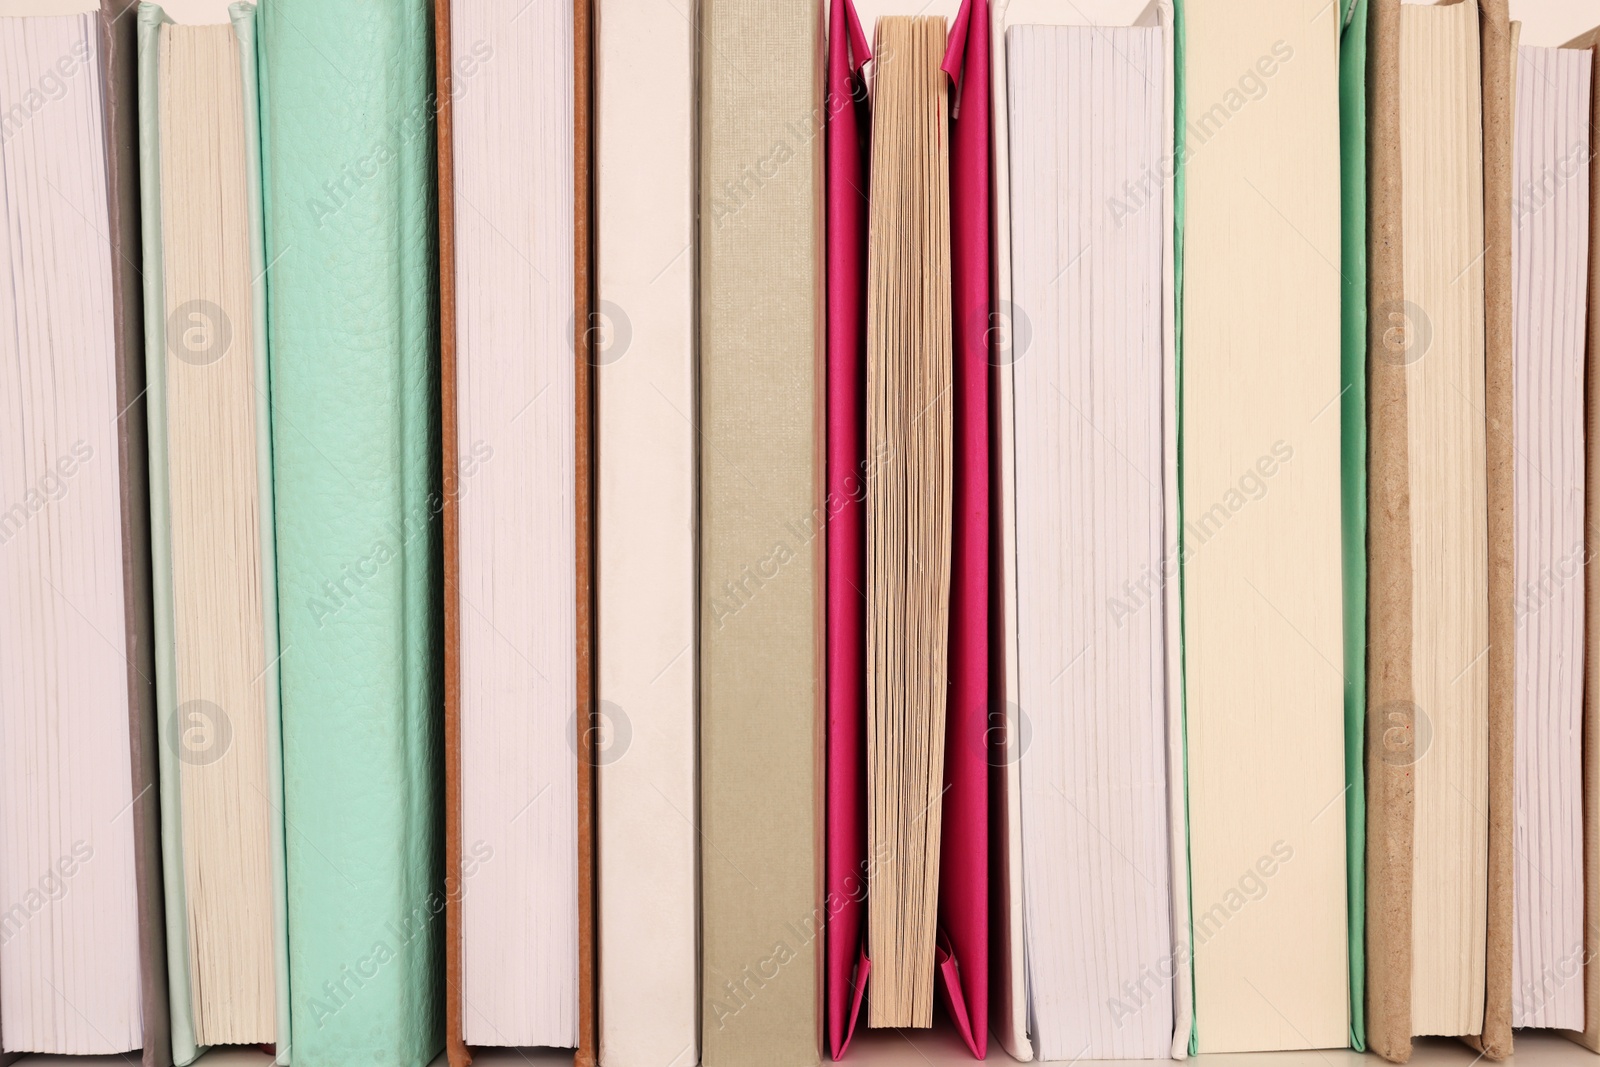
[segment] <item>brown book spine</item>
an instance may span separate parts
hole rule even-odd
[[[593,368],[591,356],[594,297],[591,177],[593,148],[591,132],[592,99],[593,0],[573,0],[574,126],[574,285],[575,432],[576,638],[578,833],[579,1040],[574,1059],[576,1067],[593,1067],[598,1061],[595,812],[594,584],[593,549],[595,527],[593,481]]]
[[[1413,596],[1406,359],[1412,328],[1404,300],[1400,78],[1400,0],[1376,0],[1371,10],[1368,88],[1369,428],[1367,755],[1366,962],[1367,1038],[1371,1049],[1392,1062],[1406,1063],[1411,1053],[1412,885],[1414,820],[1415,709],[1412,670]]]
[[[451,0],[435,0],[436,116],[440,322],[441,458],[444,489],[442,515],[443,545],[445,826],[446,913],[445,943],[446,1052],[449,1067],[468,1067],[473,1057],[464,1040],[461,865],[462,859],[460,731],[459,471],[456,372],[455,278],[451,32]]]

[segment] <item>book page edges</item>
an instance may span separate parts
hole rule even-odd
[[[1015,760],[1001,759],[996,766],[994,795],[1002,799],[992,816],[998,839],[994,848],[997,883],[991,891],[996,916],[992,1026],[1003,1047],[1016,1060],[1030,1062],[1034,1053],[1027,1026],[1028,1006],[1022,920],[1020,774]],[[1000,647],[992,658],[1004,667],[991,682],[1005,709],[1005,737],[1015,737],[1019,722],[1015,501],[1014,400],[1011,358],[996,356],[991,400],[993,487],[997,541],[995,644]],[[997,0],[992,12],[994,286],[997,326],[1009,336],[1012,294],[1010,256],[1009,134],[1005,30],[1017,24],[1096,25],[1107,15],[1126,14],[1127,5],[1101,4],[1084,11],[1038,0]],[[1180,584],[1169,579],[1163,592],[1166,617],[1168,815],[1169,829],[1175,959],[1188,961],[1192,936],[1190,925],[1185,756],[1182,714],[1181,667]],[[1167,551],[1176,557],[1179,526],[1177,464],[1177,352],[1175,214],[1175,174],[1164,183],[1163,304],[1163,353],[1164,511],[1168,522]],[[1153,0],[1128,24],[1163,28],[1166,83],[1164,143],[1176,150],[1177,32],[1170,0]],[[1189,1055],[1194,1022],[1192,968],[1179,967],[1174,992],[1174,1030],[1170,1058],[1183,1059]]]
[[[1368,715],[1367,1023],[1370,1048],[1392,1062],[1406,1063],[1410,1055],[1411,887],[1415,797],[1407,768],[1413,742],[1409,725],[1390,718],[1412,701],[1409,479],[1403,365],[1382,358],[1390,313],[1403,314],[1399,121],[1399,0],[1375,0],[1369,70],[1369,402]],[[1486,389],[1488,457],[1490,651],[1489,656],[1489,908],[1484,1031],[1463,1039],[1494,1061],[1511,1055],[1512,836],[1514,643],[1513,558],[1513,443],[1511,433],[1510,111],[1511,33],[1505,0],[1480,0],[1484,151]]]
[[[153,625],[157,721],[173,713],[176,678],[167,466],[164,287],[159,120],[159,41],[164,26],[173,24],[159,5],[140,4],[137,29],[140,196],[144,277],[142,300],[144,315],[143,356],[146,379]],[[268,359],[265,331],[265,266],[254,29],[255,7],[247,3],[231,4],[232,29],[240,51],[248,194],[250,198],[253,324],[258,389],[256,438],[265,662],[274,666],[278,658],[269,411],[266,390]],[[190,977],[186,891],[183,870],[181,790],[177,764],[167,746],[160,746],[160,811],[171,1059],[181,1067],[207,1051],[195,1043]],[[291,1040],[289,1026],[286,865],[283,824],[276,820],[268,833],[272,850],[276,1063],[287,1064]],[[271,665],[263,679],[267,720],[268,784],[275,797],[271,808],[282,812],[282,761],[277,672]]]
[[[240,54],[248,194],[251,222],[252,314],[258,388],[256,402],[256,449],[260,501],[259,510],[264,652],[268,667],[263,678],[267,735],[268,787],[272,794],[273,822],[269,832],[273,875],[276,1064],[287,1067],[292,1040],[288,976],[286,830],[282,819],[283,759],[281,740],[281,705],[277,668],[281,650],[277,626],[275,523],[273,503],[271,417],[268,386],[270,358],[266,329],[266,268],[256,24],[256,5],[239,0],[229,5],[230,19]]]

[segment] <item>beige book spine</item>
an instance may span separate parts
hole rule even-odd
[[[1512,40],[1507,0],[1480,0],[1480,41],[1482,64],[1485,328],[1485,385],[1489,571],[1489,801],[1488,912],[1484,1030],[1476,1046],[1491,1060],[1503,1060],[1512,1054],[1511,997],[1512,993],[1515,647],[1514,484],[1512,264]]]
[[[1400,0],[1375,0],[1371,15],[1368,87],[1369,426],[1367,755],[1366,960],[1367,1036],[1370,1049],[1389,1060],[1403,1064],[1410,1056],[1412,865],[1415,794],[1410,765],[1414,757],[1412,650],[1413,603],[1408,398],[1404,354],[1409,328],[1404,310],[1399,54]]]
[[[595,434],[601,446],[596,455],[596,691],[600,729],[596,731],[597,893],[600,1058],[605,1067],[691,1067],[698,1062],[698,786],[696,772],[696,448],[694,359],[696,202],[694,121],[696,34],[693,19],[660,0],[599,0],[595,14]]]
[[[764,0],[704,0],[701,9],[701,533],[702,1061],[705,1067],[808,1067],[820,1061],[820,725],[822,522],[820,409],[822,352],[822,5]]]

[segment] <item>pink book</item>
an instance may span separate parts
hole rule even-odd
[[[950,672],[940,868],[939,910],[943,939],[940,968],[952,1018],[977,1059],[985,1058],[988,1032],[988,704],[990,515],[989,510],[989,409],[991,282],[990,233],[990,21],[988,0],[965,0],[951,30],[943,67],[955,87],[950,178],[954,344],[954,530],[950,624]]]
[[[940,867],[940,982],[950,1016],[976,1058],[985,1058],[988,1032],[988,797],[989,517],[990,147],[989,5],[987,0],[964,0],[951,29],[943,68],[954,84],[951,177],[955,435],[956,453],[949,693]],[[867,116],[861,69],[871,53],[851,0],[831,0],[827,74],[828,406],[828,759],[826,1001],[828,1048],[834,1060],[843,1057],[859,1017],[871,967],[864,951],[863,922],[867,886],[865,797],[864,358],[867,192]]]
[[[860,72],[871,53],[850,0],[830,0],[826,111],[827,371],[827,636],[827,800],[825,980],[829,1055],[838,1060],[845,1052],[858,1015],[870,965],[863,952],[863,916],[866,898],[865,741],[864,701],[865,585],[864,507],[865,487],[864,340],[868,173],[864,148],[865,85]]]

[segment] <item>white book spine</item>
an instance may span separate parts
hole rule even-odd
[[[468,1045],[572,1047],[579,1035],[578,836],[575,712],[577,704],[576,475],[577,376],[574,355],[573,0],[457,0],[451,7],[454,204],[455,235],[458,471],[450,472],[459,486],[460,750],[463,877],[471,871],[461,895],[463,1035]]]
[[[0,20],[0,186],[6,206],[0,226],[0,601],[0,963],[0,1024],[5,1050],[74,1054],[124,1053],[142,1044],[129,730],[129,698],[116,365],[103,81],[103,40],[97,15],[84,14]]]
[[[697,785],[696,498],[696,10],[659,0],[599,0],[596,27],[596,179],[598,317],[595,323],[598,479],[597,487],[598,695],[601,736],[598,740],[600,1057],[605,1067],[691,1067],[698,1062],[698,789]]]

